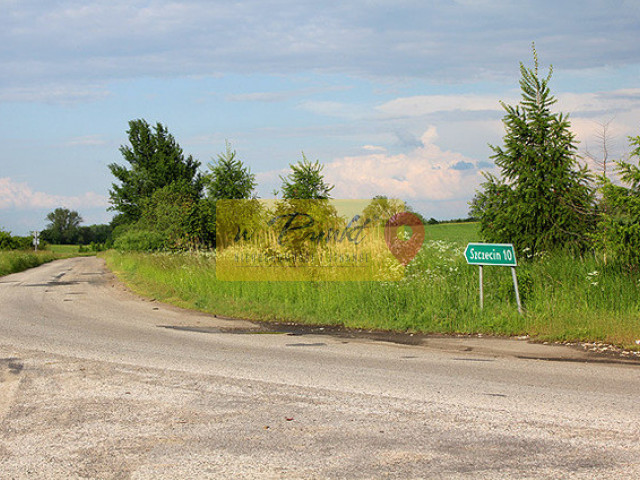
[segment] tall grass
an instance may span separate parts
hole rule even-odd
[[[502,335],[528,335],[543,340],[580,341],[600,341],[632,348],[640,337],[640,276],[631,274],[620,267],[605,266],[598,257],[573,258],[566,253],[521,260],[517,272],[526,313],[522,316],[517,313],[510,270],[503,267],[485,267],[485,309],[479,309],[478,268],[466,264],[463,253],[467,241],[477,240],[477,225],[471,224],[427,226],[425,245],[407,269],[402,281],[386,282],[228,282],[216,280],[214,254],[125,254],[111,251],[106,254],[108,265],[118,273],[138,292],[180,305],[218,314],[270,321],[342,326],[356,328],[432,333],[480,333]]]
[[[16,273],[43,264],[61,257],[50,251],[36,252],[14,250],[10,251],[0,251],[0,276]]]

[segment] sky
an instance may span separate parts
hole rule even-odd
[[[109,191],[114,180],[107,165],[124,162],[118,148],[127,144],[128,121],[140,118],[167,126],[185,152],[200,161],[203,174],[228,142],[257,178],[259,197],[271,198],[292,164],[305,157],[321,162],[335,198],[368,198],[378,195],[401,198],[428,218],[447,219],[468,216],[468,204],[484,178],[482,172],[497,173],[489,145],[501,145],[504,133],[502,101],[512,105],[519,101],[519,62],[533,66],[531,43],[535,42],[543,75],[554,65],[550,88],[558,101],[554,110],[569,114],[580,152],[601,156],[598,134],[606,122],[610,158],[622,158],[630,151],[627,136],[640,134],[640,1],[375,0],[181,1],[100,0],[71,1],[0,0],[0,228],[20,236],[46,227],[46,214],[59,206],[79,211],[86,225],[110,221]]]

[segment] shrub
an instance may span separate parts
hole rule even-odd
[[[121,251],[155,251],[165,249],[168,243],[168,238],[164,234],[157,232],[145,230],[129,230],[117,238],[114,243],[114,248]]]
[[[605,251],[611,254],[616,261],[634,268],[640,267],[640,167],[629,162],[619,161],[617,167],[621,180],[626,185],[618,186],[605,179],[603,189],[603,203],[604,215],[600,226],[602,239],[604,240]],[[631,157],[640,158],[640,136],[636,137],[630,137],[631,145],[637,147],[632,152]]]

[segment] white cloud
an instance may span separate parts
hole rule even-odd
[[[559,100],[553,108],[560,111],[570,112],[574,115],[590,115],[611,116],[613,112],[636,110],[640,110],[640,88],[635,88],[631,89],[622,89],[610,91],[604,91],[589,93],[558,93],[555,97]]]
[[[271,198],[274,191],[280,189],[282,182],[280,177],[286,177],[290,172],[290,168],[284,168],[282,169],[256,173],[256,178],[261,198]]]
[[[333,196],[337,198],[370,198],[376,195],[385,195],[406,200],[451,200],[469,197],[482,180],[475,160],[456,152],[442,150],[436,143],[437,137],[436,128],[432,126],[424,132],[421,138],[422,145],[405,154],[392,155],[385,153],[375,153],[339,158],[325,164],[324,171],[327,181],[336,185]]]
[[[401,154],[388,154],[384,148],[371,145],[367,152],[360,155],[340,157],[328,162],[323,162],[325,181],[335,186],[331,197],[342,199],[369,199],[376,195],[385,195],[391,198],[400,198],[427,215],[442,219],[467,216],[468,212],[468,202],[484,178],[479,170],[486,170],[484,163],[456,152],[444,150],[437,145],[438,136],[436,128],[431,125],[420,137],[421,145]],[[271,192],[281,185],[280,175],[286,176],[289,172],[288,168],[257,173],[256,175],[262,195],[266,198],[271,197]]]
[[[455,150],[478,151],[478,146],[488,143],[499,145],[505,132],[501,119],[504,113],[496,95],[442,95],[400,97],[376,107],[384,119],[400,123],[404,128],[397,131],[398,135],[405,135],[401,139],[403,144],[407,145],[420,143],[410,133],[414,122],[437,121],[439,129],[444,132],[442,144],[452,145]],[[640,120],[640,88],[581,93],[569,92],[553,92],[558,102],[551,107],[553,112],[562,112],[570,115],[571,131],[576,135],[579,151],[583,154],[587,149],[596,155],[600,155],[597,137],[601,123],[610,121],[608,136],[609,159],[620,158],[628,151],[628,136],[638,135]],[[515,95],[511,98],[502,98],[507,104],[516,105],[521,101]],[[479,112],[470,116],[469,112]]]
[[[502,94],[487,94],[481,95],[471,94],[427,95],[400,97],[377,106],[375,110],[385,119],[421,117],[438,113],[455,112],[458,117],[465,112],[504,112],[500,102],[516,106],[520,101],[519,93],[506,97]],[[631,88],[614,90],[584,93],[566,92],[552,92],[558,102],[552,106],[552,110],[570,113],[574,117],[612,117],[615,113],[635,110],[640,111],[640,88]]]
[[[111,94],[104,86],[96,85],[78,85],[71,83],[64,85],[42,85],[26,87],[16,87],[0,88],[0,102],[17,102],[61,104],[66,105],[96,101],[101,100],[107,97]]]
[[[386,152],[387,150],[386,148],[382,146],[370,145],[363,145],[361,148],[364,150],[374,152]]]
[[[10,209],[14,208],[23,209],[53,208],[64,207],[72,209],[102,207],[107,207],[109,202],[107,197],[93,192],[88,192],[78,196],[53,195],[48,193],[35,191],[26,183],[15,182],[9,177],[0,178],[0,209]]]
[[[500,103],[501,98],[497,95],[485,95],[459,94],[457,95],[427,95],[397,98],[381,105],[375,108],[385,117],[397,118],[418,117],[440,112],[455,111],[502,111]]]
[[[518,60],[530,58],[529,43],[535,38],[544,61],[569,69],[616,67],[638,64],[640,55],[636,46],[640,38],[638,4],[631,1],[616,9],[601,0],[584,0],[577,9],[574,2],[541,1],[525,6],[502,1],[465,2],[411,2],[355,0],[348,2],[275,1],[246,0],[241,2],[192,0],[176,1],[110,0],[68,1],[60,2],[5,2],[0,24],[0,43],[12,46],[0,52],[0,83],[6,87],[41,83],[43,78],[68,83],[77,78],[122,79],[229,73],[254,73],[287,74],[295,72],[336,73],[359,76],[462,82],[511,77]]]

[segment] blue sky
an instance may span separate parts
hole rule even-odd
[[[326,179],[335,184],[335,198],[368,198],[379,193],[404,199],[428,217],[447,218],[466,216],[470,200],[482,179],[481,171],[493,171],[488,144],[500,144],[503,133],[500,101],[518,102],[519,61],[532,65],[531,44],[535,40],[543,71],[553,63],[552,91],[558,99],[557,110],[571,114],[572,129],[580,141],[579,148],[597,153],[599,123],[608,122],[612,158],[627,154],[627,135],[640,135],[640,3],[635,1],[533,1],[471,0],[449,1],[369,0],[326,2],[297,0],[263,1],[60,1],[0,0],[0,227],[20,235],[46,226],[46,213],[61,205],[79,211],[87,224],[107,222],[111,177],[107,164],[122,161],[118,147],[127,143],[127,121],[138,118],[166,124],[184,150],[202,162],[203,172],[228,141],[258,178],[260,196],[269,198],[289,164],[301,160],[301,152],[324,163]]]

